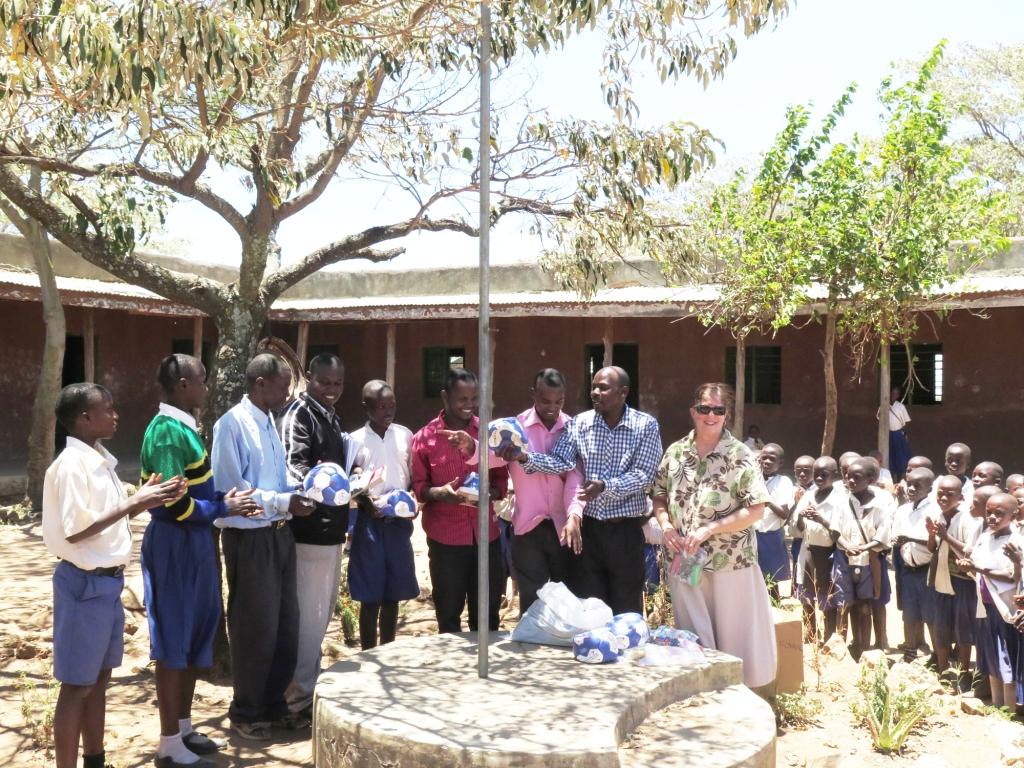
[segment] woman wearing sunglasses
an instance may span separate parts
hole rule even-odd
[[[722,383],[706,383],[696,389],[689,412],[695,429],[666,450],[655,479],[653,509],[664,534],[665,553],[670,560],[669,584],[676,626],[696,632],[705,646],[739,657],[743,662],[744,683],[753,689],[769,685],[776,676],[776,641],[768,594],[758,565],[756,539],[751,525],[762,517],[769,496],[753,452],[725,428],[732,415],[734,396],[732,388]],[[702,569],[690,569],[694,558],[706,559]]]

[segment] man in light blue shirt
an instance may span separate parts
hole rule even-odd
[[[288,720],[285,692],[295,669],[299,622],[296,583],[295,543],[287,519],[310,514],[314,504],[293,491],[288,482],[284,451],[271,413],[285,405],[291,381],[289,368],[273,354],[259,354],[246,367],[247,395],[214,424],[211,462],[216,486],[221,491],[250,489],[263,511],[244,520],[223,518],[214,523],[223,530],[222,541],[229,592],[227,615],[234,695],[228,714],[234,731],[242,737],[257,740],[269,740],[271,722]]]

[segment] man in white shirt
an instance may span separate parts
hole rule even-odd
[[[127,518],[178,498],[185,490],[185,481],[177,476],[165,482],[156,474],[129,499],[115,472],[117,461],[99,442],[112,437],[119,421],[109,392],[98,384],[82,383],[65,386],[58,397],[55,416],[69,434],[66,447],[47,470],[44,481],[42,525],[44,544],[59,560],[53,576],[54,611],[53,650],[54,677],[61,683],[53,722],[56,768],[76,768],[79,742],[83,748],[83,768],[106,768],[103,735],[105,691],[112,669],[122,662],[124,615],[120,597],[124,581],[123,572],[130,560],[132,542]]]
[[[893,387],[890,394],[890,403],[887,416],[889,428],[889,468],[891,472],[893,482],[899,482],[905,474],[908,462],[912,455],[907,432],[907,426],[911,420],[908,410],[902,401],[902,393],[900,387]]]

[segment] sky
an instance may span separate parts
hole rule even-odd
[[[949,41],[948,55],[960,43],[981,47],[1024,43],[1024,0],[974,0],[968,3],[945,0],[861,0],[857,4],[830,0],[791,0],[791,11],[776,28],[740,41],[738,58],[706,90],[692,80],[665,85],[638,65],[635,87],[642,125],[648,126],[675,120],[689,120],[711,130],[724,144],[715,174],[755,161],[783,125],[786,106],[811,103],[820,114],[834,102],[850,82],[858,83],[858,92],[836,137],[841,139],[855,133],[877,135],[880,109],[873,94],[894,62],[922,59],[942,38]],[[373,184],[335,183],[319,201],[281,225],[279,241],[285,263],[367,225],[400,220],[412,214],[409,201]],[[520,63],[514,77],[495,82],[492,100],[501,101],[503,85],[516,86],[531,78],[530,106],[559,116],[607,120],[598,78],[600,42],[593,38],[580,38],[556,54]],[[167,220],[166,231],[174,246],[198,260],[237,262],[240,249],[235,233],[198,203],[178,203]],[[403,245],[407,251],[390,265],[403,268],[477,264],[479,241],[456,233],[423,233],[387,245]],[[508,219],[492,231],[492,263],[535,258],[541,243],[526,231],[526,222]],[[238,186],[232,178],[213,179],[217,190]],[[348,263],[346,269],[374,268],[365,261]]]

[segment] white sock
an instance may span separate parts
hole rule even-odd
[[[191,722],[191,718],[179,719],[179,733],[182,738],[186,737],[193,732],[193,728]]]
[[[158,750],[158,757],[169,757],[177,763],[184,764],[189,764],[197,762],[199,758],[187,748],[184,744],[180,733],[170,736],[160,736],[160,746]]]

